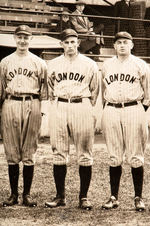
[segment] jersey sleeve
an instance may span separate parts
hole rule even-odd
[[[55,77],[55,73],[53,69],[54,68],[55,68],[52,63],[51,60],[48,62],[48,74],[47,78],[48,82],[48,95],[50,99],[50,100],[54,100],[54,87]]]
[[[2,106],[2,104],[6,96],[6,91],[5,91],[7,84],[6,86],[5,75],[6,70],[5,63],[4,64],[3,59],[0,64],[0,106]]]
[[[48,98],[48,90],[47,75],[47,66],[44,60],[42,63],[42,64],[40,80],[40,100],[47,100]]]
[[[101,83],[101,89],[102,95],[102,99],[103,107],[105,102],[104,95],[105,89],[105,85],[103,81],[103,80],[105,76],[105,74],[106,62],[104,62],[102,67],[101,74],[101,79],[100,77]]]
[[[93,104],[93,107],[96,103],[99,92],[100,83],[99,74],[100,74],[98,68],[97,64],[95,63],[93,66],[92,73],[92,77],[91,79],[89,88],[91,93],[91,98],[90,98],[92,106]]]
[[[143,88],[144,93],[143,104],[147,106],[150,106],[150,69],[149,65],[144,62],[144,64],[142,68],[141,69],[142,78],[141,80],[141,84]]]

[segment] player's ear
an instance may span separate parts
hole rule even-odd
[[[64,42],[60,41],[60,44],[63,48],[63,43]]]
[[[116,44],[114,42],[113,46],[116,51]]]
[[[78,48],[80,45],[81,41],[82,40],[78,39]]]
[[[134,44],[131,40],[131,49],[133,49],[134,45]]]

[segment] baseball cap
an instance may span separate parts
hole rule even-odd
[[[72,29],[68,28],[70,29],[66,29],[62,31],[60,35],[61,39],[61,41],[63,41],[67,38],[71,36],[78,37],[78,35],[76,31]]]
[[[21,25],[17,27],[15,31],[15,33],[16,35],[21,34],[32,35],[32,33],[31,28],[27,25]]]
[[[130,36],[132,35],[127,32],[123,31],[120,31],[122,32],[118,32],[115,36],[114,41],[115,42],[119,39],[123,38],[131,40],[133,40],[132,36]]]
[[[86,5],[85,1],[81,0],[79,0],[75,2],[77,3],[75,4],[80,5]]]

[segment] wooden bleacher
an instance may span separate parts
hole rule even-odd
[[[13,32],[19,24],[23,24],[21,23],[27,24],[32,27],[33,32],[36,32],[40,33],[44,32],[48,32],[55,28],[55,27],[60,19],[60,15],[61,13],[64,9],[63,7],[55,6],[49,6],[42,2],[42,3],[37,2],[17,1],[4,0],[0,0],[0,32]]]

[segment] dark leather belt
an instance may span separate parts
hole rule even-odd
[[[7,95],[6,98],[7,99],[16,100],[17,101],[30,100],[33,98],[34,99],[39,99],[39,95],[37,94],[31,94],[33,95],[23,96],[19,96],[9,95],[11,96]]]
[[[58,101],[62,102],[71,103],[81,103],[82,102],[82,98],[79,98],[67,99],[59,97],[58,96]]]
[[[134,102],[122,103],[113,103],[107,102],[109,103],[106,105],[111,106],[118,108],[121,108],[129,106],[137,105],[139,103],[136,101],[132,101]]]

